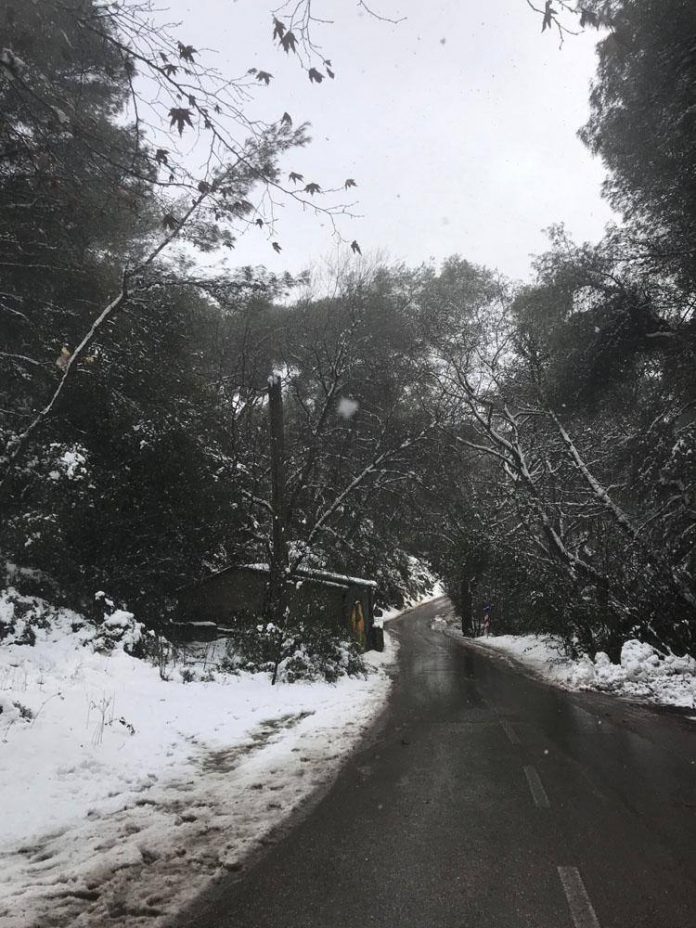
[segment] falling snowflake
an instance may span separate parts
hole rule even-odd
[[[337,412],[339,416],[349,421],[356,413],[359,407],[359,403],[354,399],[347,397],[341,397],[337,406]]]

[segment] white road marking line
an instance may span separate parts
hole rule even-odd
[[[537,807],[542,808],[550,808],[550,801],[535,767],[531,766],[524,766],[524,771],[532,796]]]
[[[558,866],[558,872],[564,890],[575,928],[601,928],[600,924],[578,869],[574,867],[568,867]]]
[[[500,723],[508,738],[510,742],[514,745],[518,745],[521,743],[518,735],[513,727],[511,723],[506,720],[501,720]]]

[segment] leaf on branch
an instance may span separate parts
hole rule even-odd
[[[278,253],[279,253],[283,250],[278,242],[273,242],[272,245],[273,249]]]
[[[296,183],[302,182],[304,179],[303,175],[295,172],[290,172],[289,177],[289,181]]]
[[[286,31],[286,27],[284,23],[273,16],[273,23],[274,27],[273,34],[273,39],[277,38],[282,41],[284,35]]]
[[[248,201],[244,200],[240,200],[235,202],[232,206],[232,210],[238,213],[238,214],[243,215],[251,211],[253,208],[252,204]]]
[[[362,255],[362,253],[359,245],[357,241],[355,239],[351,244],[351,250],[355,253]]]
[[[581,29],[588,25],[595,28],[599,28],[600,24],[598,15],[592,11],[581,7],[580,23]]]
[[[210,184],[203,180],[199,182],[198,187],[199,193],[206,194],[210,192],[211,188]]]
[[[326,69],[327,74],[329,78],[333,79],[335,78],[335,74],[330,67],[327,66]]]
[[[192,127],[191,112],[188,108],[173,108],[169,110],[170,123],[170,127],[176,126],[180,136],[182,135],[185,125]]]
[[[260,228],[263,227],[264,223],[263,219],[261,218],[257,218],[255,221],[255,222]]]
[[[551,0],[547,0],[543,17],[542,32],[546,30],[547,28],[551,28],[556,12],[552,5]]]
[[[262,81],[268,86],[273,76],[271,73],[260,70],[256,74],[256,80],[260,82]]]
[[[320,192],[320,185],[311,181],[303,190],[311,195],[313,195]]]
[[[194,61],[194,56],[197,50],[191,45],[185,45],[179,41],[178,46],[178,50],[180,58],[186,61],[193,63]]]
[[[352,187],[356,187],[357,185],[354,179],[350,178],[347,178],[344,184],[344,187],[346,190]]]
[[[288,112],[284,112],[282,118],[281,117],[281,122],[283,125],[292,126],[292,119]]]
[[[310,82],[322,83],[324,76],[318,71],[313,67],[309,69],[308,74]]]
[[[178,70],[176,66],[172,64],[168,64],[164,66],[164,71],[166,76],[170,77],[176,74]]]
[[[288,53],[291,51],[295,54],[296,50],[297,41],[293,32],[289,31],[282,38],[281,36],[280,42],[285,52]]]
[[[163,216],[162,220],[162,224],[165,229],[170,230],[175,230],[178,226],[178,222],[176,218],[170,213],[168,213]]]
[[[160,164],[168,165],[168,158],[169,150],[162,148],[156,149],[155,158],[156,162]]]
[[[248,69],[247,74],[255,74],[257,73],[257,69],[255,67],[251,67],[253,68]]]

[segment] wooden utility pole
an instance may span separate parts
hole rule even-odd
[[[269,616],[276,625],[282,625],[285,620],[287,570],[289,562],[288,556],[286,530],[285,454],[284,449],[284,421],[281,376],[273,372],[268,381],[271,471],[272,493],[271,503],[272,513],[272,538],[269,571]]]

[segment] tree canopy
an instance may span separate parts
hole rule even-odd
[[[196,256],[230,250],[246,229],[282,251],[273,204],[293,201],[333,219],[356,179],[326,180],[285,171],[284,154],[307,143],[307,130],[283,113],[273,125],[257,124],[244,113],[245,94],[272,86],[273,74],[255,69],[228,83],[186,41],[153,25],[147,4],[48,1],[4,6],[0,78],[0,313],[3,329],[0,411],[3,557],[41,571],[65,598],[82,605],[104,588],[161,624],[176,589],[230,563],[271,562],[274,556],[273,464],[268,429],[268,377],[281,386],[285,418],[285,534],[288,570],[310,564],[377,578],[382,603],[400,602],[423,584],[414,564],[427,561],[443,579],[473,631],[484,602],[493,603],[499,628],[556,631],[578,650],[616,653],[627,636],[638,635],[662,648],[693,649],[696,630],[696,416],[695,241],[694,9],[684,0],[631,0],[535,6],[545,32],[599,28],[599,63],[582,138],[607,164],[606,195],[624,218],[598,242],[577,244],[559,223],[524,286],[458,256],[412,268],[363,256],[358,241],[347,244],[329,275],[276,276],[261,268],[211,271]],[[310,5],[277,11],[268,37],[307,73],[308,88],[334,76],[333,64],[312,44]],[[187,145],[206,155],[194,170]],[[170,255],[173,242],[187,243],[182,253]]]

